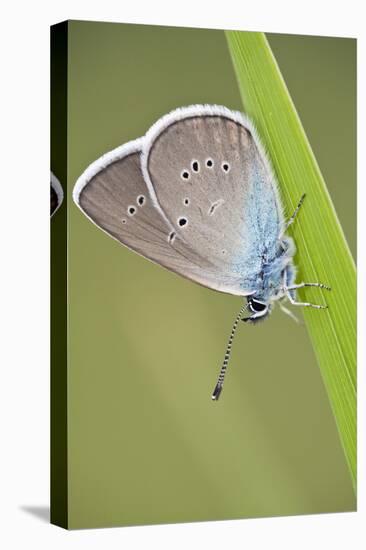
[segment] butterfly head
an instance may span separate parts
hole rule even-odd
[[[252,296],[248,296],[247,301],[248,308],[251,312],[251,315],[243,319],[243,321],[248,322],[255,323],[263,320],[270,314],[271,310],[271,305]]]

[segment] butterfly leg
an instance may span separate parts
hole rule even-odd
[[[307,307],[310,307],[318,309],[325,309],[328,307],[325,305],[320,305],[314,304],[307,302],[299,302],[295,300],[293,291],[297,289],[309,286],[323,288],[329,290],[331,288],[321,283],[304,283],[304,282],[297,284],[291,284],[287,287],[287,269],[285,269],[283,277],[283,289],[282,289],[284,293],[287,297],[292,305]]]
[[[311,307],[317,309],[327,309],[328,306],[326,305],[322,305],[314,304],[306,302],[299,302],[297,301],[292,297],[290,292],[286,289],[285,288],[286,294],[287,296],[292,305],[307,307]]]
[[[295,210],[292,215],[287,222],[283,231],[279,238],[281,240],[284,234],[285,234],[289,227],[294,222],[297,215],[302,205],[306,195],[305,192],[301,197],[299,202]]]
[[[279,301],[279,306],[282,311],[291,318],[297,323],[300,323],[300,320],[288,309]]]
[[[314,287],[323,288],[327,290],[331,290],[332,289],[328,286],[324,284],[320,283],[305,283],[303,282],[298,284],[292,285],[287,287],[287,290],[293,290],[305,287]]]

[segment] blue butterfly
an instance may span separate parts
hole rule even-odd
[[[257,133],[251,121],[241,113],[217,105],[195,105],[175,110],[158,120],[143,137],[125,144],[106,154],[89,166],[77,181],[73,193],[74,201],[91,221],[121,243],[145,257],[195,282],[215,290],[245,297],[245,302],[235,320],[212,399],[217,400],[222,390],[233,340],[238,324],[246,310],[251,312],[243,321],[254,323],[267,317],[276,302],[286,299],[293,305],[321,309],[327,306],[296,301],[296,289],[307,286],[328,287],[320,283],[295,283],[296,269],[293,260],[296,248],[292,238],[286,235],[287,229],[294,221],[304,199],[304,194],[290,219],[285,222],[277,181]],[[286,313],[292,314],[282,306]]]

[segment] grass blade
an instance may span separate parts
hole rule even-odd
[[[320,290],[314,301],[320,303],[323,297],[330,309],[320,311],[304,308],[303,313],[330,401],[351,475],[353,486],[356,491],[356,272],[354,263],[327,189],[297,113],[264,33],[225,31],[236,74],[245,111],[253,120],[267,150],[279,182],[286,213],[292,213],[302,194],[307,193],[306,201],[298,219],[288,232],[294,236],[298,251],[295,261],[299,269],[298,281],[323,282],[332,286],[332,291],[320,296]],[[299,298],[305,301],[310,294],[302,289],[299,293]]]

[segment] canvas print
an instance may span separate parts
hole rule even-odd
[[[74,21],[51,28],[51,198],[52,294],[51,521],[68,529],[354,511],[356,507],[356,312],[355,246],[356,208],[355,137],[356,41],[351,39]]]

